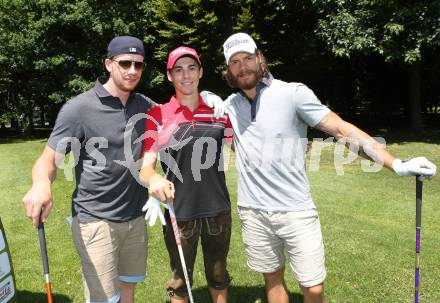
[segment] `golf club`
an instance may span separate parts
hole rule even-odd
[[[184,275],[187,288],[190,301],[190,303],[194,303],[190,284],[186,265],[182,248],[180,236],[180,232],[178,227],[174,209],[173,204],[173,202],[168,202],[167,204],[169,212],[173,230],[175,239],[177,245],[181,263]]]
[[[40,217],[39,221],[38,228],[40,247],[41,254],[42,258],[44,274],[45,278],[45,284],[47,295],[47,299],[48,303],[52,303],[52,294],[50,277],[49,270],[48,258],[46,244],[44,225]]]
[[[420,285],[420,241],[421,221],[422,199],[422,191],[423,183],[419,176],[416,176],[416,251],[415,274],[415,292],[414,297],[415,303],[419,303]]]

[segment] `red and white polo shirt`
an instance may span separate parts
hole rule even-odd
[[[154,107],[147,112],[146,133],[146,138],[144,142],[144,152],[156,152],[160,153],[161,164],[167,179],[174,183],[176,191],[174,204],[177,219],[183,221],[197,218],[214,216],[224,212],[230,211],[230,204],[229,195],[226,187],[222,157],[222,148],[224,143],[232,140],[232,130],[228,116],[216,119],[212,108],[207,107],[199,95],[199,105],[193,112],[186,106],[180,104],[174,95],[168,103]]]

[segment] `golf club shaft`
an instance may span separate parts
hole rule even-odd
[[[173,203],[169,201],[168,205],[170,216],[172,226],[177,246],[184,275],[187,288],[190,301],[190,303],[194,303],[190,284],[189,279],[187,268],[181,243],[180,233],[179,230],[174,210]]]
[[[419,303],[420,278],[420,253],[421,221],[422,199],[422,193],[423,183],[417,175],[416,177],[416,253],[415,276],[415,293],[414,295],[415,303]]]
[[[40,218],[38,228],[40,247],[41,254],[42,258],[43,268],[45,279],[45,284],[47,295],[47,297],[48,303],[52,303],[52,293],[50,276],[49,271],[48,257],[47,252],[46,241],[45,236],[44,225]]]

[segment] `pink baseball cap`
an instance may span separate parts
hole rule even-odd
[[[167,66],[167,70],[169,70],[173,68],[177,60],[184,56],[188,56],[192,57],[198,62],[200,66],[202,65],[199,56],[195,50],[195,49],[188,47],[184,46],[180,46],[169,53],[168,57]]]

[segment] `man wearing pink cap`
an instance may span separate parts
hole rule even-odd
[[[204,72],[197,51],[189,47],[181,46],[170,52],[167,64],[167,77],[176,90],[168,103],[153,108],[147,113],[146,131],[147,137],[144,142],[144,156],[140,179],[148,185],[150,195],[165,203],[173,199],[178,225],[181,231],[181,241],[191,285],[194,264],[196,257],[199,238],[202,246],[206,276],[212,301],[216,303],[227,302],[227,291],[230,280],[226,264],[231,232],[231,217],[230,202],[221,161],[223,143],[231,138],[226,134],[231,125],[227,116],[216,118],[213,110],[205,105],[198,91],[198,83]],[[167,291],[172,303],[188,302],[188,294],[170,219],[169,211],[165,211],[166,224],[163,229],[164,237],[170,260],[172,275],[167,285]],[[155,166],[159,153],[165,177],[155,173]],[[151,209],[153,203],[151,198],[146,206]]]
[[[269,71],[265,58],[251,37],[244,33],[238,33],[229,37],[223,45],[227,68],[223,75],[230,86],[239,89],[237,93],[232,94],[225,102],[234,132],[234,142],[238,175],[238,187],[237,202],[249,267],[263,274],[269,303],[287,303],[289,300],[284,279],[285,251],[294,276],[303,290],[305,303],[320,303],[325,302],[323,285],[326,275],[323,241],[318,213],[312,199],[304,163],[307,140],[307,127],[314,127],[348,143],[356,145],[367,157],[392,170],[401,176],[420,175],[430,178],[436,174],[436,166],[423,157],[415,158],[405,162],[395,158],[367,134],[353,125],[343,120],[319,101],[313,92],[303,83],[288,83],[274,78]]]

